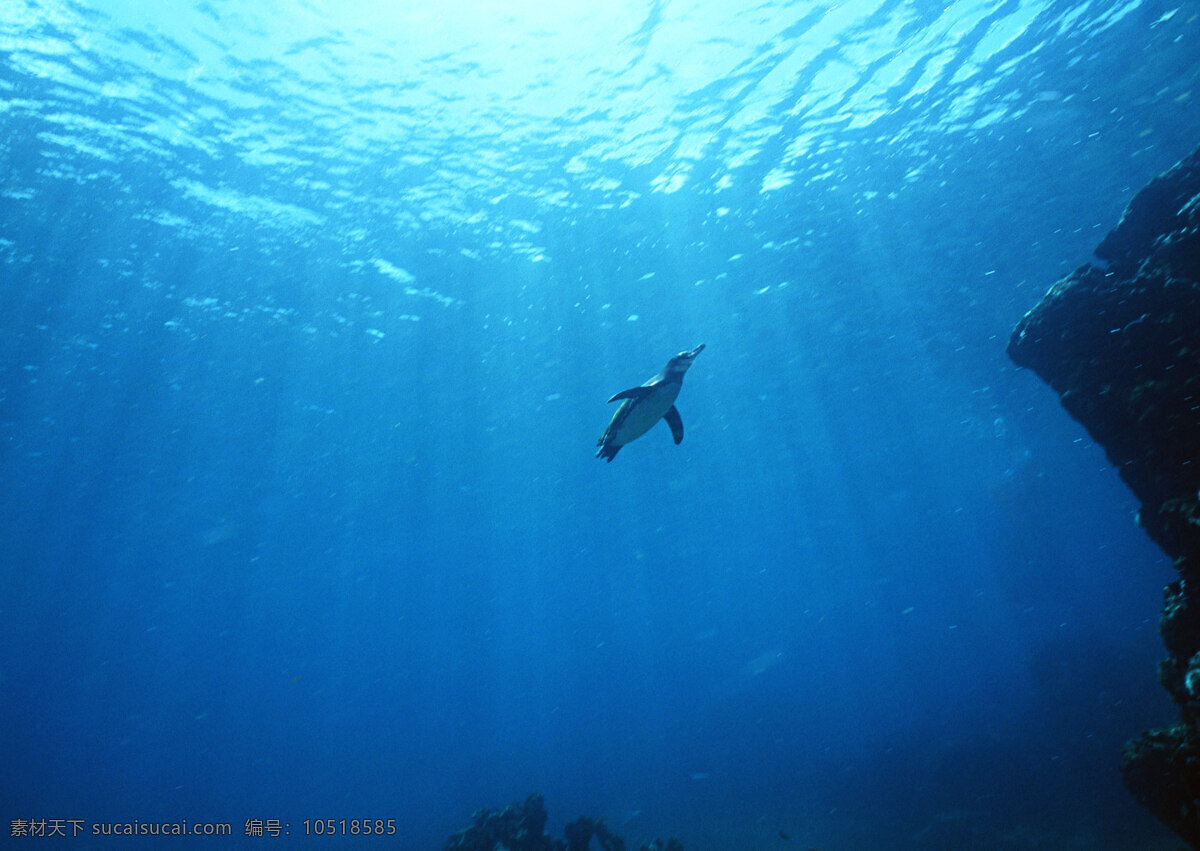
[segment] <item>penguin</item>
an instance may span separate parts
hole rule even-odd
[[[668,361],[662,372],[641,385],[615,394],[607,401],[623,400],[599,441],[596,456],[611,462],[622,447],[645,433],[661,419],[665,419],[672,433],[675,444],[681,443],[683,436],[683,424],[674,402],[681,388],[683,377],[695,359],[706,348],[703,343],[692,350],[679,353]]]

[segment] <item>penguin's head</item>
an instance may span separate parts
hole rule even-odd
[[[664,371],[667,376],[682,376],[692,364],[695,359],[705,348],[705,344],[701,344],[690,351],[682,352],[670,359]]]

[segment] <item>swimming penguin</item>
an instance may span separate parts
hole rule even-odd
[[[681,388],[683,376],[705,346],[701,344],[693,350],[679,353],[668,361],[662,372],[640,386],[625,390],[613,396],[608,401],[624,400],[598,442],[597,456],[611,462],[621,447],[644,434],[661,419],[665,419],[671,430],[676,445],[683,440],[683,424],[674,403]]]

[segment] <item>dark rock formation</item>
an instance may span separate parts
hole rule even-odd
[[[543,831],[548,817],[542,796],[535,794],[528,797],[524,804],[512,803],[502,811],[480,809],[473,814],[473,825],[451,836],[445,844],[444,851],[493,851],[498,847],[504,847],[512,851],[557,851],[554,841]]]
[[[612,833],[600,819],[582,817],[566,825],[565,832],[566,840],[554,839],[544,832],[547,816],[542,795],[535,794],[528,797],[523,804],[513,803],[501,811],[482,809],[473,814],[474,824],[448,838],[443,851],[496,851],[501,848],[510,851],[589,851],[593,837],[603,851],[625,851],[624,840]],[[674,838],[664,843],[659,839],[641,847],[641,851],[683,851],[683,846]]]
[[[1168,586],[1160,628],[1169,656],[1160,665],[1159,678],[1181,710],[1180,724],[1147,732],[1127,744],[1121,765],[1124,781],[1135,797],[1194,847],[1200,849],[1200,148],[1142,189],[1130,203],[1121,220],[1095,250],[1107,269],[1086,264],[1059,282],[1014,329],[1007,352],[1018,365],[1029,368],[1056,390],[1065,409],[1089,430],[1141,504],[1137,522],[1173,560],[1180,577]]]

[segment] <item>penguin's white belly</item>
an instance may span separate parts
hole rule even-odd
[[[618,410],[616,417],[618,421],[612,437],[612,443],[619,446],[624,445],[644,434],[663,418],[678,396],[680,385],[674,384],[638,400],[625,400],[622,404],[624,411]]]

